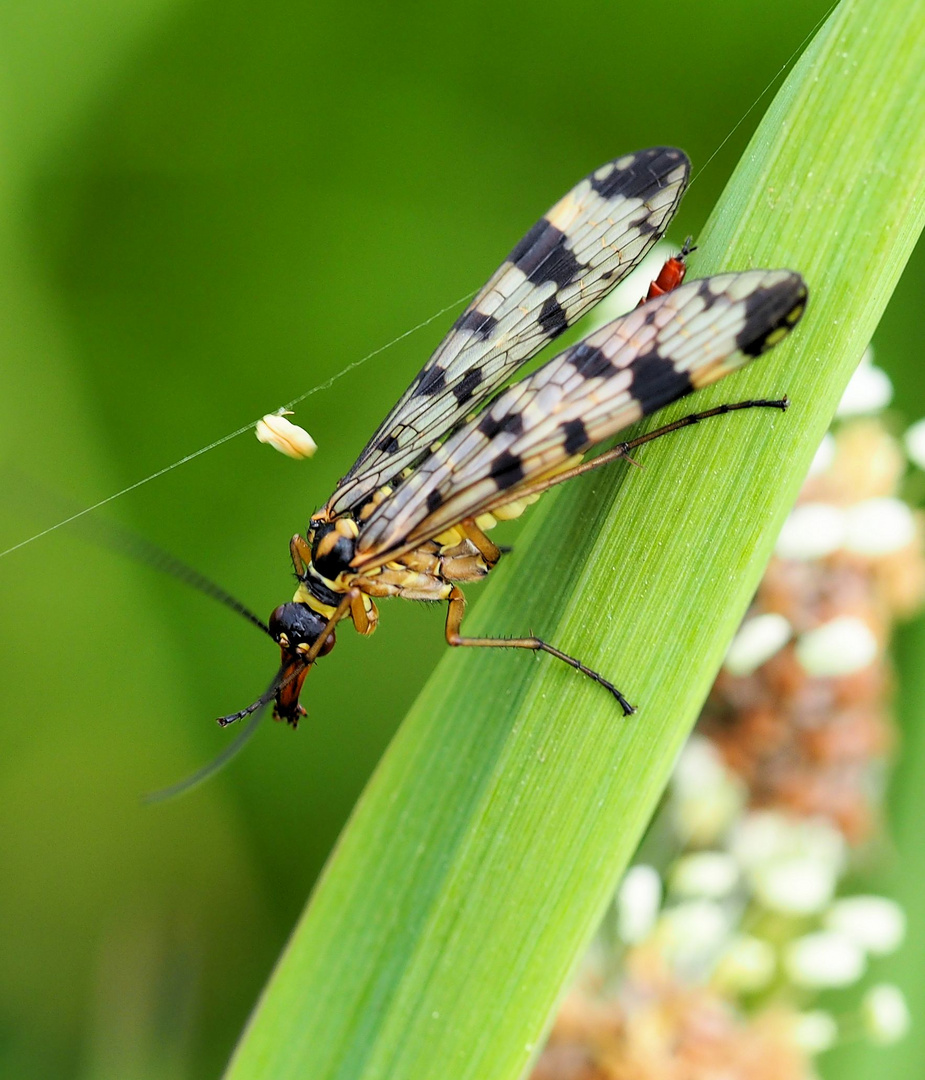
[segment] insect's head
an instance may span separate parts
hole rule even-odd
[[[275,716],[286,721],[294,727],[306,712],[299,702],[300,691],[310,666],[304,659],[315,644],[327,625],[327,619],[304,603],[290,602],[279,606],[271,614],[269,620],[270,634],[280,646],[282,662],[276,693]],[[334,631],[330,631],[316,656],[323,656],[330,652],[336,643]]]

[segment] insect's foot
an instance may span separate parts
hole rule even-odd
[[[621,708],[624,716],[629,716],[635,714],[637,710],[614,685],[605,680],[602,680],[602,685],[614,696]]]
[[[595,681],[610,693],[616,700],[622,709],[624,716],[628,716],[633,715],[636,711],[636,707],[631,704],[620,691],[617,687],[598,673],[581,665],[579,669],[590,676]]]
[[[595,670],[590,668],[575,658],[550,645],[538,637],[531,637],[528,647],[545,652],[561,660],[577,671],[585,675],[608,691],[617,701],[623,712],[624,716],[632,715],[636,710],[623,695],[617,687]]]

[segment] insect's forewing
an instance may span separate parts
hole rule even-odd
[[[658,147],[623,156],[602,166],[575,186],[523,238],[461,316],[374,435],[327,505],[331,515],[350,509],[418,459],[432,443],[454,429],[480,403],[492,395],[522,363],[526,362],[607,294],[638,263],[665,230],[687,183],[690,162],[680,149]]]
[[[432,453],[361,526],[354,565],[359,569],[373,567],[464,520],[511,502],[532,483],[574,463],[576,457],[642,417],[735,370],[783,339],[800,318],[808,295],[802,278],[795,272],[755,270],[689,282],[610,323],[555,358],[511,388]]]

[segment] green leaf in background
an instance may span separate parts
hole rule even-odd
[[[905,265],[925,218],[925,9],[901,0],[856,0],[840,4],[779,92],[705,230],[693,274],[757,266],[788,266],[802,271],[810,286],[810,312],[792,340],[742,374],[699,396],[698,407],[733,398],[789,393],[795,405],[784,417],[735,416],[655,444],[642,455],[646,470],[591,475],[544,501],[470,622],[472,633],[506,634],[534,630],[613,677],[641,707],[636,717],[623,722],[605,695],[557,666],[516,655],[447,655],[422,693],[367,788],[242,1039],[228,1073],[230,1080],[467,1078],[515,1080],[527,1066],[652,810],[766,561],[775,537],[844,387]]]

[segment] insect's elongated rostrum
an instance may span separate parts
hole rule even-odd
[[[498,520],[516,517],[546,488],[625,454],[637,441],[626,443],[586,463],[583,455],[636,420],[731,372],[782,340],[801,317],[808,292],[799,274],[786,270],[752,270],[683,283],[683,257],[671,261],[643,305],[601,328],[508,389],[497,393],[512,373],[605,296],[637,264],[665,230],[686,186],[690,164],[680,149],[655,148],[624,156],[599,168],[564,196],[524,237],[461,316],[368,443],[327,503],[312,516],[306,535],[292,537],[291,553],[299,583],[294,599],[274,610],[268,625],[282,652],[282,667],[273,685],[255,706],[275,696],[275,714],[294,726],[305,712],[298,700],[304,677],[316,659],[333,649],[336,623],[350,618],[360,634],[372,634],[379,620],[375,599],[390,596],[448,602],[446,637],[450,645],[515,647],[550,653],[608,689],[628,714],[633,708],[610,681],[540,639],[465,638],[460,633],[465,601],[459,584],[482,579],[502,555],[487,533]],[[731,405],[785,407],[785,401]],[[253,710],[222,718],[225,724]]]

